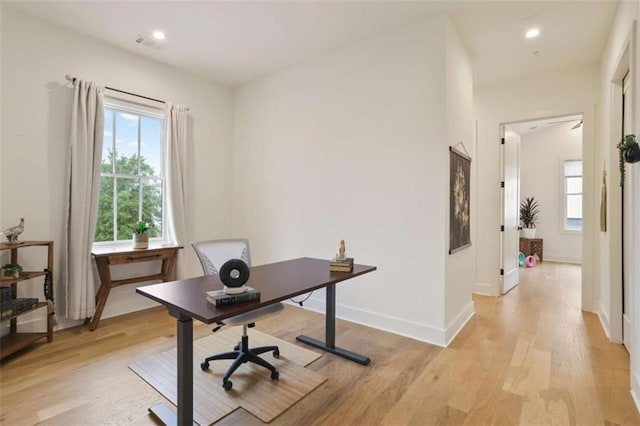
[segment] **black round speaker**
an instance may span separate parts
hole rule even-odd
[[[219,278],[226,287],[235,288],[243,286],[248,280],[250,276],[250,269],[244,261],[240,259],[231,259],[224,263],[219,270]]]

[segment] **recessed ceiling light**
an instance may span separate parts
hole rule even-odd
[[[154,31],[152,34],[155,39],[158,40],[164,40],[166,37],[164,32],[157,30],[159,31]]]
[[[538,37],[540,33],[540,30],[537,28],[532,28],[526,31],[526,38],[528,38],[529,39]]]

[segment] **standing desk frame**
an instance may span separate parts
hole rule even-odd
[[[307,336],[298,336],[297,340],[364,365],[370,364],[369,358],[335,346],[335,284],[377,270],[375,266],[355,265],[352,272],[330,272],[328,260],[308,258],[299,258],[291,260],[263,265],[251,268],[251,276],[247,284],[261,292],[261,300],[217,308],[207,302],[205,295],[206,291],[221,289],[222,285],[217,275],[205,276],[151,285],[137,288],[136,292],[168,307],[169,314],[177,320],[177,417],[165,404],[158,404],[150,408],[150,412],[166,425],[193,425],[193,318],[209,324],[293,297],[322,288],[327,288],[326,303],[326,334],[324,343]]]

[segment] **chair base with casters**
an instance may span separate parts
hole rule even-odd
[[[274,358],[278,358],[280,354],[278,346],[266,346],[254,348],[249,348],[247,330],[248,324],[243,324],[243,334],[241,340],[233,351],[217,354],[206,358],[200,365],[202,370],[208,370],[210,361],[226,359],[234,359],[233,363],[227,370],[223,380],[223,388],[228,392],[232,387],[232,383],[229,378],[241,364],[251,362],[270,370],[272,380],[278,380],[280,374],[275,367],[258,355],[268,352],[273,352]]]
[[[279,374],[276,368],[258,355],[267,352],[273,352],[273,357],[278,358],[280,354],[278,346],[269,346],[253,348],[249,348],[247,328],[253,326],[255,320],[265,318],[278,313],[285,309],[283,304],[279,303],[271,305],[265,306],[249,312],[231,317],[224,320],[224,325],[233,326],[243,325],[243,334],[240,342],[235,346],[233,351],[213,355],[205,359],[200,365],[202,370],[208,370],[210,361],[225,359],[233,359],[234,361],[227,370],[223,379],[223,388],[228,391],[232,388],[232,383],[229,379],[238,367],[247,362],[251,362],[261,366],[267,369],[271,372],[271,380],[278,380]]]

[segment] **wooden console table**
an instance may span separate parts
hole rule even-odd
[[[525,256],[532,256],[537,254],[541,263],[543,260],[543,238],[536,238],[530,239],[521,237],[519,241],[519,246],[520,252],[524,253]]]
[[[167,282],[172,280],[173,271],[178,250],[184,248],[181,246],[173,246],[157,244],[150,244],[148,249],[116,248],[110,247],[105,249],[98,247],[92,250],[92,256],[95,258],[101,283],[100,287],[96,295],[96,310],[93,318],[85,318],[85,324],[90,324],[90,330],[94,331],[98,326],[100,319],[111,289],[118,286],[128,284],[156,280],[160,280]],[[160,272],[154,274],[134,277],[116,280],[112,280],[110,270],[110,265],[118,265],[131,264],[141,262],[156,261],[162,260]]]

